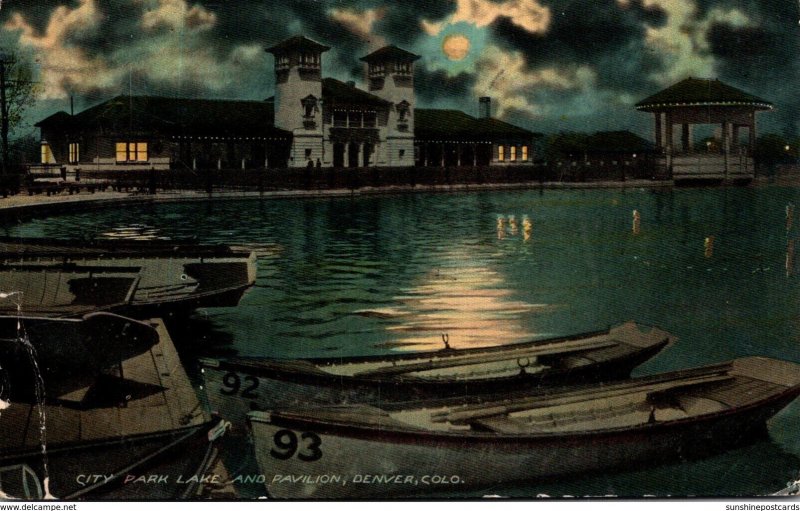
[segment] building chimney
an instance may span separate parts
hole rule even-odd
[[[491,118],[491,98],[487,96],[479,97],[479,118]]]

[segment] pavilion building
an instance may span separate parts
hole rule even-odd
[[[390,44],[362,58],[365,88],[323,76],[323,54],[331,48],[299,35],[266,49],[274,58],[275,96],[264,101],[203,100],[146,96],[119,96],[74,115],[62,111],[40,121],[43,165],[88,170],[200,168],[371,167],[526,165],[534,162],[534,143],[541,135],[491,117],[490,98],[480,98],[478,118],[456,110],[417,109],[414,85],[414,63],[421,57]]]
[[[760,111],[771,110],[774,106],[767,101],[715,79],[687,78],[653,95],[636,104],[636,110],[653,113],[655,124],[656,165],[658,173],[672,177],[675,181],[696,180],[747,181],[754,177],[753,153],[756,139],[756,114]],[[710,139],[699,148],[694,138],[694,125],[717,125],[719,135],[713,143]]]

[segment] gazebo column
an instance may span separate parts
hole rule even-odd
[[[723,157],[724,163],[725,181],[727,181],[730,170],[730,131],[731,123],[727,121],[722,121],[722,139]]]
[[[473,167],[477,167],[477,144],[472,142],[473,165]]]
[[[684,153],[688,153],[692,152],[692,125],[688,123],[684,123],[682,126],[682,149]]]
[[[666,125],[665,147],[668,154],[672,154],[673,150],[673,128],[672,117],[671,113],[667,112],[665,116],[666,118]]]
[[[462,149],[460,141],[457,145],[457,166],[460,167],[462,166]]]
[[[748,148],[750,156],[752,156],[754,152],[756,141],[756,127],[755,116],[756,115],[752,114],[751,121],[749,125],[749,146]]]
[[[349,141],[348,141],[343,144],[344,145],[343,156],[343,167],[349,167],[349,148],[350,144]]]
[[[723,121],[721,125],[722,127],[722,145],[723,153],[727,155],[730,154],[730,150],[731,132],[730,134],[731,123],[727,121]]]
[[[663,141],[662,122],[662,112],[655,112],[654,116],[655,118],[655,140],[656,150],[659,151],[663,149],[664,145]]]

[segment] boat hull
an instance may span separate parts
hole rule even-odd
[[[327,498],[332,499],[372,498],[390,496],[409,498],[427,496],[434,492],[456,492],[465,496],[480,496],[482,490],[497,494],[498,487],[511,482],[544,480],[597,471],[637,470],[659,463],[698,458],[751,442],[765,432],[765,422],[797,396],[795,391],[750,407],[699,419],[658,424],[646,424],[639,428],[590,434],[544,435],[516,438],[490,435],[452,434],[340,427],[272,417],[267,412],[250,414],[257,459],[270,496],[285,499]],[[297,454],[285,459],[285,446],[291,437],[289,430],[298,440]],[[313,458],[318,450],[320,459],[304,461],[299,457]]]
[[[538,387],[547,388],[562,385],[576,385],[627,378],[634,368],[651,358],[667,345],[665,341],[621,357],[567,369],[557,369],[534,373],[521,372],[515,376],[474,380],[426,381],[418,379],[369,379],[345,378],[330,374],[317,374],[255,369],[231,362],[216,361],[203,364],[203,375],[211,408],[232,423],[244,423],[249,412],[256,410],[268,410],[316,404],[323,405],[361,403],[365,404],[396,403],[436,398],[463,397],[468,400],[491,394],[526,391],[535,392]]]

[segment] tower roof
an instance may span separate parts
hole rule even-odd
[[[412,62],[417,60],[421,57],[417,55],[402,49],[394,45],[389,45],[375,51],[375,52],[361,58],[360,60],[368,63],[392,60],[402,62]]]
[[[267,53],[278,54],[285,53],[289,51],[300,50],[324,52],[330,50],[330,47],[323,45],[304,36],[294,36],[266,49]]]
[[[650,111],[682,106],[749,106],[759,109],[772,109],[772,103],[715,79],[688,78],[648,97],[635,105],[637,110]]]

